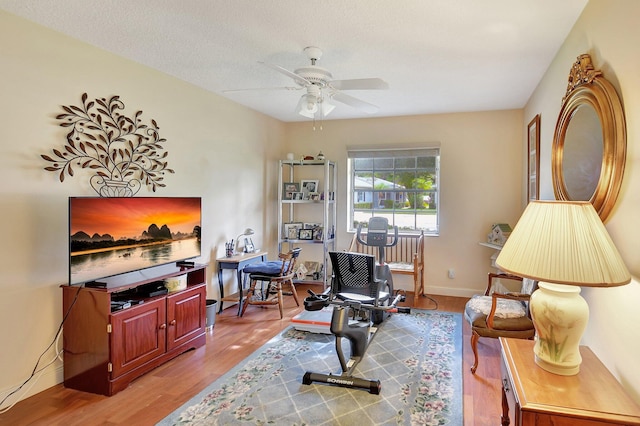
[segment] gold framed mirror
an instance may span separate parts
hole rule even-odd
[[[559,200],[590,201],[602,220],[606,220],[615,204],[622,181],[626,158],[626,125],[623,108],[615,88],[603,77],[601,72],[594,69],[589,54],[580,55],[572,67],[568,80],[568,84],[555,130],[552,148],[552,178],[555,198]]]

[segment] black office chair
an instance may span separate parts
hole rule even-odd
[[[333,278],[331,284],[331,292],[333,296],[342,301],[349,300],[376,306],[388,304],[392,290],[386,281],[375,278],[375,256],[366,254],[349,252],[329,252],[333,270]],[[378,324],[384,320],[385,311],[371,311],[373,323]]]

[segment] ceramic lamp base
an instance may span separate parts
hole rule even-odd
[[[533,293],[530,303],[532,317],[536,331],[534,350],[536,364],[547,371],[560,375],[574,375],[578,373],[582,359],[580,355],[579,346],[582,336],[588,322],[589,312],[587,303],[580,295],[581,288],[577,286],[562,285],[543,282],[539,282],[537,291]]]

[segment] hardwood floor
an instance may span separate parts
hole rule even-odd
[[[258,348],[279,331],[287,327],[291,320],[302,308],[297,308],[291,297],[285,297],[285,317],[280,321],[277,307],[249,307],[243,318],[236,317],[237,308],[232,306],[216,317],[215,330],[208,332],[206,346],[183,354],[136,380],[125,390],[111,397],[96,395],[64,388],[62,383],[18,403],[8,412],[0,415],[0,425],[154,425]],[[480,339],[479,345],[480,363],[476,374],[472,375],[469,370],[474,358],[469,344],[470,328],[463,320],[463,397],[465,425],[492,426],[499,424],[501,411],[499,347],[496,339]],[[466,299],[457,297],[435,296],[441,311],[462,312]],[[420,298],[418,307],[432,308],[433,304],[426,298]],[[306,294],[306,286],[298,286],[299,295]]]

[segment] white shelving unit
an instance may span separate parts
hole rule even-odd
[[[302,281],[322,284],[325,288],[328,284],[327,277],[331,276],[328,270],[330,266],[328,251],[335,250],[336,244],[335,234],[336,228],[336,191],[337,171],[335,162],[328,160],[279,160],[278,203],[278,246],[280,252],[286,252],[295,247],[301,247],[302,251],[300,257],[301,261],[314,261],[322,265],[322,271],[318,280],[308,277]],[[285,199],[284,183],[294,182],[299,184],[303,180],[318,180],[318,199],[314,200],[309,199],[297,200]],[[322,228],[322,238],[310,240],[288,238],[284,231],[285,225],[291,223],[318,223]]]

